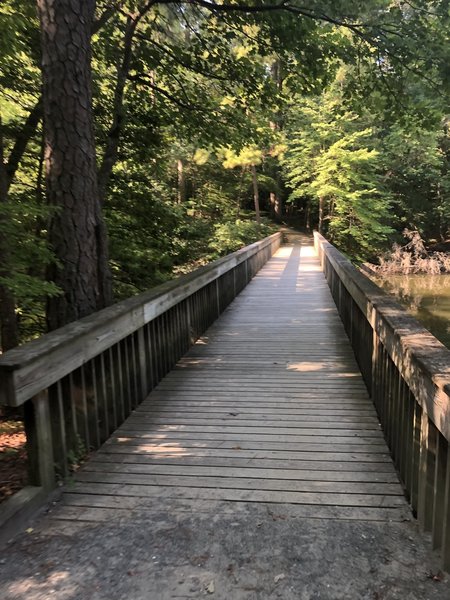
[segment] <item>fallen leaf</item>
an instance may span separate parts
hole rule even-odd
[[[31,528],[26,529],[26,533],[31,534],[34,530],[34,529],[30,527]]]
[[[239,446],[236,446],[231,449],[235,450],[239,450],[243,449]]]
[[[285,578],[285,575],[286,574],[282,573],[277,575],[274,577],[274,582],[277,583],[281,580]]]
[[[207,593],[212,594],[216,593],[215,592],[215,586],[214,581],[211,581],[207,587],[206,588]]]

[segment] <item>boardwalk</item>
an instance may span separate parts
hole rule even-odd
[[[188,499],[287,503],[302,507],[297,514],[382,520],[403,519],[406,504],[373,408],[316,258],[311,256],[311,248],[283,247],[217,322],[79,474],[75,488],[65,501],[76,507],[133,508],[155,497]],[[98,518],[106,518],[109,512],[101,511]],[[77,511],[70,511],[71,518],[77,518]],[[85,508],[79,514],[86,519]]]
[[[226,599],[327,599],[450,598],[449,584],[427,575],[438,570],[412,519],[373,408],[327,286],[310,245],[283,246],[208,331],[103,447],[85,464],[50,515],[36,523],[34,531],[14,545],[3,564],[23,565],[3,578],[4,598],[105,598],[154,599],[215,597]]]

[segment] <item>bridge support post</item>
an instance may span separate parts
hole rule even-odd
[[[41,486],[46,490],[54,489],[55,483],[54,462],[48,390],[44,390],[33,397],[24,404],[24,420],[27,439],[27,447],[29,466],[29,476],[31,485]]]

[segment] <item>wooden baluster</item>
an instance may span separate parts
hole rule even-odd
[[[94,448],[98,448],[103,441],[100,427],[101,417],[99,411],[99,405],[97,389],[97,379],[95,363],[95,359],[93,359],[83,367],[83,371],[85,384],[87,409],[88,409],[88,416],[91,434],[91,438]]]
[[[138,372],[139,366],[137,353],[136,346],[135,333],[133,333],[129,336],[130,346],[130,354],[131,352],[130,362],[132,366],[131,374],[132,392],[132,409],[134,410],[138,405],[142,399],[140,395],[140,385]]]
[[[48,390],[46,389],[36,395],[28,401],[24,403],[24,420],[27,442],[29,481],[31,485],[41,486],[46,490],[51,490],[55,485],[55,479],[53,445]]]
[[[60,466],[61,470],[61,474],[65,479],[68,475],[68,450],[67,441],[66,418],[65,414],[61,380],[56,383],[56,389],[57,393],[56,398],[56,410],[52,411],[52,414],[54,418],[55,427],[58,431],[58,435],[53,437],[54,441],[54,446],[56,445],[55,457],[57,457],[57,462]]]
[[[86,449],[89,452],[92,442],[88,405],[87,396],[86,381],[84,365],[80,369],[80,381],[82,397],[82,409],[83,417],[84,437]]]
[[[414,425],[414,409],[415,401],[412,397],[409,389],[405,382],[403,382],[403,393],[404,401],[406,406],[405,411],[405,424],[404,437],[405,441],[404,450],[402,455],[404,478],[404,484],[408,501],[411,497],[412,480],[413,462]]]
[[[104,357],[104,353],[102,353],[99,358],[100,362],[100,368],[99,372],[100,378],[100,385],[102,401],[102,408],[104,419],[104,423],[105,439],[107,439],[113,430],[110,415],[108,399],[106,381],[105,361]]]
[[[115,347],[115,357],[117,368],[116,370],[117,374],[118,400],[118,411],[120,414],[122,422],[127,418],[128,414],[125,405],[124,380],[123,376],[122,363],[122,356],[121,343],[117,343]]]
[[[449,445],[443,435],[437,432],[436,447],[436,458],[435,463],[433,507],[432,534],[432,544],[434,549],[441,548],[443,542],[444,534],[443,526],[445,522],[445,513],[448,508],[446,505],[446,488],[448,472],[448,465]]]
[[[442,499],[442,539],[441,543],[442,563],[443,569],[450,572],[450,444],[446,441],[447,449],[447,455],[445,461],[445,478],[444,493]],[[441,473],[443,470],[443,464],[440,468]],[[442,453],[446,451],[442,448]],[[442,454],[441,457],[443,459]]]
[[[148,378],[148,359],[147,346],[145,336],[145,328],[143,327],[138,330],[137,335],[137,350],[139,370],[140,382],[140,401],[144,400],[147,396],[149,391]]]
[[[418,495],[418,508],[417,512],[420,527],[425,531],[431,531],[433,522],[434,487],[435,469],[436,435],[436,431],[426,412],[422,410],[421,426],[420,449],[419,474]]]
[[[421,434],[422,410],[419,404],[414,400],[413,429],[413,443],[412,464],[413,462],[412,470],[411,493],[411,505],[415,514],[417,514],[418,508],[420,462],[421,446]]]

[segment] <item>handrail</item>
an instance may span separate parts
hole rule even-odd
[[[367,387],[376,407],[386,439],[406,493],[423,529],[432,533],[433,546],[442,550],[444,568],[450,569],[450,351],[393,299],[354,267],[348,260],[321,235],[314,232],[314,244],[332,294],[352,345]]]
[[[6,353],[0,357],[0,405],[19,406],[34,395],[53,384],[72,371],[126,337],[210,283],[249,259],[281,238],[282,233],[277,233],[187,274],[92,314]]]
[[[47,491],[53,489],[57,477],[67,477],[73,462],[89,450],[97,449],[128,416],[229,304],[280,246],[282,234],[278,232],[195,271],[79,320],[0,356],[0,405],[23,406],[27,445],[30,483]]]

